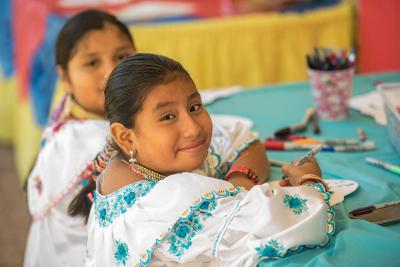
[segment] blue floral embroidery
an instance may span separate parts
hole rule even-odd
[[[212,215],[211,211],[215,210],[217,203],[213,200],[205,200],[200,204],[199,204],[197,209],[192,212],[188,217],[184,219],[179,221],[173,228],[169,241],[170,246],[169,251],[172,254],[178,256],[182,256],[185,250],[189,249],[192,244],[192,239],[197,233],[203,229],[202,221],[203,222]]]
[[[283,198],[284,203],[288,208],[292,209],[292,212],[297,215],[300,215],[303,211],[307,211],[308,209],[306,205],[307,201],[307,199],[303,199],[298,196],[299,195],[293,195],[295,196],[285,194],[284,199]]]
[[[221,197],[232,196],[237,194],[242,189],[238,188],[234,188],[229,190],[224,190],[208,194],[201,198],[191,209],[186,211],[188,213],[183,217],[181,217],[177,223],[173,226],[168,242],[170,246],[169,248],[169,252],[174,255],[179,257],[183,255],[185,250],[189,249],[192,244],[192,238],[199,232],[203,229],[203,222],[208,218],[212,216],[212,211],[216,209],[217,205],[216,200]]]
[[[329,192],[327,192],[322,184],[316,183],[318,184],[308,184],[305,186],[309,186],[317,190],[321,195],[327,206],[327,224],[328,224],[326,236],[325,240],[319,245],[302,245],[294,247],[287,249],[285,253],[281,252],[279,256],[276,256],[280,258],[281,258],[293,255],[298,253],[306,249],[308,249],[321,248],[326,246],[332,238],[332,237],[335,232],[335,223],[333,220],[335,213],[329,203],[331,196]],[[256,248],[257,252],[260,252],[260,249]]]
[[[277,259],[283,257],[284,253],[284,249],[282,244],[281,244],[276,240],[272,239],[266,244],[256,248],[257,253],[260,258],[271,259]]]
[[[139,198],[145,196],[153,188],[156,183],[155,181],[142,180],[127,186],[109,195],[105,196],[101,195],[96,191],[94,195],[95,217],[101,227],[105,227],[112,223],[114,220],[116,218],[125,212],[134,205]]]
[[[125,196],[123,197],[125,202],[129,205],[130,205],[135,201],[136,195],[134,192],[130,192]]]
[[[127,244],[123,242],[117,241],[116,242],[116,250],[114,256],[115,259],[118,265],[121,264],[125,265],[127,260],[130,255],[129,254],[129,249]]]

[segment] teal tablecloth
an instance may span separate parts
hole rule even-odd
[[[352,153],[341,153],[321,152],[317,157],[325,177],[329,177],[337,179],[350,179],[358,182],[359,186],[358,190],[347,197],[343,203],[334,206],[336,214],[336,233],[330,244],[326,248],[310,250],[279,260],[262,263],[262,266],[394,266],[400,267],[400,224],[382,227],[368,222],[349,219],[347,215],[350,210],[364,206],[390,201],[400,200],[400,176],[385,171],[366,164],[365,157],[370,156],[395,164],[400,165],[400,157],[393,148],[388,138],[387,128],[376,124],[372,118],[364,116],[355,111],[350,111],[349,119],[339,121],[321,121],[320,126],[322,131],[318,138],[332,139],[349,138],[358,138],[357,127],[363,128],[368,139],[375,141],[378,149],[370,152]],[[233,114],[251,118],[255,124],[254,129],[260,132],[260,137],[272,136],[275,130],[301,121],[306,109],[313,105],[309,83],[294,83],[247,90],[233,96],[218,101],[206,107],[211,114]],[[365,93],[374,89],[374,81],[391,82],[400,81],[400,73],[390,73],[378,75],[360,76],[354,78],[353,95]],[[269,151],[268,156],[273,159],[290,161],[304,154],[304,152],[275,152]],[[273,168],[269,179],[274,180],[279,179],[282,175],[279,168]],[[305,134],[310,137],[314,136],[310,128]]]

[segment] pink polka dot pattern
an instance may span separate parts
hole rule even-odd
[[[309,75],[312,93],[319,117],[324,120],[338,120],[346,118],[348,113],[348,103],[352,90],[352,81],[354,69],[350,69],[335,71],[325,71],[309,70]]]

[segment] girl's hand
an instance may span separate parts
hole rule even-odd
[[[226,181],[230,182],[233,186],[237,187],[239,186],[244,188],[249,191],[253,187],[257,184],[256,183],[248,178],[240,174],[236,175],[231,175],[233,176]]]
[[[292,165],[294,164],[289,164],[282,166],[282,171],[284,176],[286,176],[286,179],[280,181],[280,186],[291,186],[296,184],[297,180],[299,180],[303,175],[310,174],[314,174],[320,177],[321,177],[321,171],[319,166],[317,162],[313,157],[309,161],[300,166]]]

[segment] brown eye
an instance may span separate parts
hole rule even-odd
[[[85,63],[84,66],[89,67],[95,67],[99,65],[99,60],[95,59],[93,60],[91,60]]]
[[[164,116],[161,118],[161,122],[162,121],[172,120],[176,118],[176,116],[172,114],[168,114]]]
[[[130,56],[130,54],[126,53],[127,54],[122,54],[117,56],[117,60],[120,61],[121,61]]]
[[[202,105],[201,104],[197,104],[192,106],[191,105],[190,112],[194,112],[200,110],[200,109]]]

